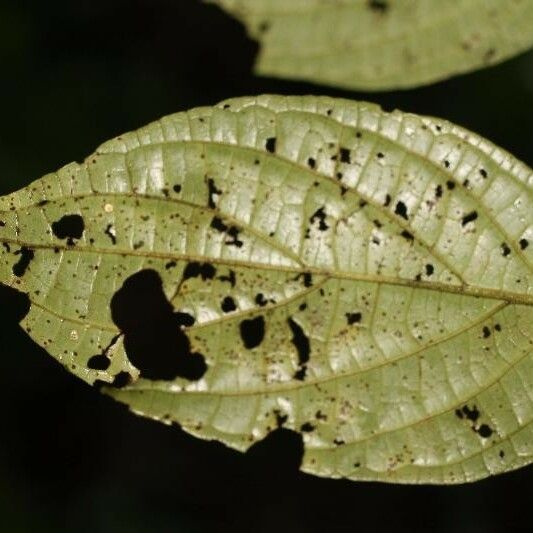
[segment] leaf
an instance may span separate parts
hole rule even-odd
[[[220,6],[243,22],[250,36],[261,44],[255,68],[260,75],[303,80],[350,89],[373,91],[420,86],[501,62],[533,46],[533,2],[527,0],[290,0],[205,0]]]
[[[82,164],[73,163],[0,200],[0,280],[28,294],[32,305],[22,324],[31,337],[69,370],[87,382],[115,383],[104,390],[139,414],[182,426],[189,433],[244,451],[280,425],[302,434],[305,447],[302,470],[322,476],[414,483],[460,483],[531,463],[533,452],[533,384],[532,171],[509,154],[476,135],[447,122],[398,112],[384,113],[374,105],[330,98],[262,96],[236,99],[168,117],[105,143]]]

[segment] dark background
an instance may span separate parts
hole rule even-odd
[[[24,312],[24,301],[12,291],[0,287],[0,532],[186,532],[236,530],[263,532],[406,530],[410,531],[499,532],[528,526],[533,475],[532,467],[469,485],[453,487],[401,486],[320,479],[297,473],[298,443],[291,434],[281,435],[244,456],[217,444],[195,440],[179,430],[137,417],[66,372],[20,330],[17,324]],[[374,101],[385,107],[444,117],[481,134],[533,165],[533,53],[525,54],[499,66],[414,91],[364,94],[305,84],[254,77],[250,72],[256,45],[246,37],[242,26],[215,8],[193,0],[44,1],[0,0],[0,194],[8,193],[73,160],[80,161],[104,140],[170,113],[195,106],[212,104],[227,97],[265,92],[292,94],[327,94]]]

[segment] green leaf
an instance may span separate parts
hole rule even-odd
[[[498,63],[533,46],[533,2],[527,0],[290,0],[205,0],[219,5],[244,23],[250,36],[261,44],[255,70],[261,75],[304,80],[350,89],[373,91],[419,86]]]
[[[104,144],[82,164],[71,164],[0,200],[0,280],[30,295],[31,309],[22,324],[31,337],[73,373],[92,384],[97,380],[118,385],[104,390],[139,414],[172,423],[203,439],[215,439],[243,451],[280,425],[302,434],[305,447],[302,470],[322,476],[414,483],[460,483],[529,464],[533,456],[533,276],[533,174],[531,169],[481,137],[442,120],[397,112],[385,113],[374,105],[330,98],[263,96],[237,99],[167,117]]]

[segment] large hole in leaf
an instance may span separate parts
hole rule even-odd
[[[155,380],[171,380],[179,376],[191,380],[199,380],[207,370],[204,356],[198,353],[192,353],[189,339],[183,328],[194,324],[194,318],[186,313],[175,311],[163,292],[161,277],[153,270],[143,270],[129,277],[113,297],[111,303],[112,319],[124,334],[124,344],[128,358],[134,366],[138,368],[143,378]]]
[[[74,240],[82,237],[85,227],[83,218],[77,214],[70,214],[62,217],[57,221],[53,222],[51,226],[53,234],[59,239],[66,239],[69,246],[71,246],[75,244]]]
[[[6,313],[3,320],[8,322],[6,326],[5,322],[2,327],[8,327],[13,324],[17,324],[23,320],[23,319],[28,313],[30,309],[30,301],[28,295],[6,285],[0,283],[0,300],[2,306],[9,310],[9,313]]]
[[[279,476],[282,471],[285,474],[298,471],[301,465],[304,451],[303,439],[300,433],[284,428],[278,428],[269,433],[265,438],[251,446],[245,455],[253,468],[258,470],[263,477],[275,476]]]

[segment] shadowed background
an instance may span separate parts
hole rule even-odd
[[[319,479],[296,472],[299,440],[284,432],[245,456],[217,444],[197,440],[176,429],[137,417],[66,372],[20,330],[17,323],[24,313],[24,299],[0,286],[0,401],[3,409],[0,436],[0,532],[190,532],[232,530],[263,532],[407,530],[411,531],[498,532],[527,527],[533,466],[471,485],[452,487],[400,486]],[[194,0],[23,1],[0,0],[0,194],[11,192],[73,160],[80,161],[105,140],[170,113],[195,106],[210,105],[228,97],[266,92],[286,94],[323,94],[375,101],[388,110],[395,108],[449,119],[490,139],[533,166],[533,55],[532,51],[499,66],[413,91],[368,94],[252,76],[251,67],[257,46],[247,38],[241,25],[217,9]]]

